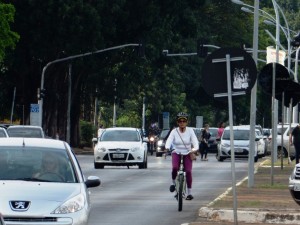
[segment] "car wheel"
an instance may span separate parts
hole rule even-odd
[[[97,169],[103,169],[104,167],[104,165],[103,164],[94,162],[94,168]]]
[[[257,154],[254,158],[254,162],[257,162],[259,157],[258,156]]]
[[[281,146],[278,146],[277,151],[277,157],[280,158],[281,158],[282,153],[282,149]],[[283,150],[283,157],[286,158],[288,157],[288,154],[286,149],[284,147]]]
[[[139,167],[139,169],[147,169],[147,157],[144,157],[144,162],[143,162],[138,165]]]
[[[162,157],[162,153],[160,152],[156,152],[156,157]]]

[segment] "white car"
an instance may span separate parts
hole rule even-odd
[[[8,136],[7,132],[5,128],[0,127],[0,138],[7,138]]]
[[[296,164],[294,168],[290,177],[289,178],[289,190],[295,202],[299,205],[300,205],[300,164]]]
[[[147,144],[145,139],[143,139],[139,129],[135,128],[125,127],[120,127],[116,128],[108,128],[103,131],[98,139],[93,138],[93,142],[95,143],[94,152],[94,168],[98,169],[102,169],[106,166],[130,166],[137,165],[141,169],[147,168]]]
[[[89,188],[95,187],[100,185],[100,181],[98,177],[90,176],[86,179],[83,175],[75,155],[68,144],[62,141],[51,139],[29,138],[2,138],[0,142],[0,210],[7,225],[23,224],[22,225],[44,224],[59,225],[63,224],[74,225],[87,225],[91,208]]]
[[[249,153],[250,141],[250,127],[249,125],[246,125],[242,126],[233,126],[234,145],[235,157],[236,158],[248,158]],[[230,128],[229,126],[225,128],[219,144],[218,145],[218,151],[216,156],[218,161],[222,161],[227,158],[231,158],[230,134]],[[255,144],[254,161],[257,162],[260,157],[264,156],[264,152],[265,144],[259,130],[255,128]]]
[[[5,224],[2,214],[0,212],[0,225],[5,225]]]
[[[277,129],[277,148],[279,153],[278,156],[280,157],[281,148],[283,147],[284,158],[289,156],[287,155],[295,155],[295,150],[294,145],[290,145],[289,142],[289,136],[292,131],[298,124],[297,123],[293,123],[291,124],[291,128],[289,131],[289,124],[278,124]],[[268,138],[269,141],[268,146],[268,152],[271,153],[272,147],[272,133]],[[283,145],[282,142],[282,134],[283,136]],[[283,126],[283,130],[282,128]],[[289,150],[289,154],[288,153]]]
[[[45,138],[44,132],[42,128],[43,127],[38,126],[26,125],[13,125],[15,126],[10,126],[7,128],[7,132],[9,137],[30,137],[41,138]]]

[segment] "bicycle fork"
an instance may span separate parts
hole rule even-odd
[[[181,197],[185,197],[184,196],[186,192],[186,172],[182,170],[179,170],[177,174],[176,181],[176,185],[177,197],[181,195]]]

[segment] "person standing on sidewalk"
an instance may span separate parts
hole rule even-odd
[[[300,163],[299,162],[300,152],[300,124],[298,124],[293,130],[290,135],[289,141],[291,145],[294,144],[295,150],[295,154],[296,164]]]
[[[203,129],[201,133],[201,136],[200,141],[201,139],[200,148],[201,160],[204,161],[208,161],[207,156],[208,151],[209,147],[208,141],[211,135],[209,131],[209,124],[205,124]]]

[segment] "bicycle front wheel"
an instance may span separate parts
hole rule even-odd
[[[180,173],[178,181],[179,185],[178,190],[178,211],[182,211],[183,199],[183,188],[184,180],[184,176],[185,175],[181,174]]]

